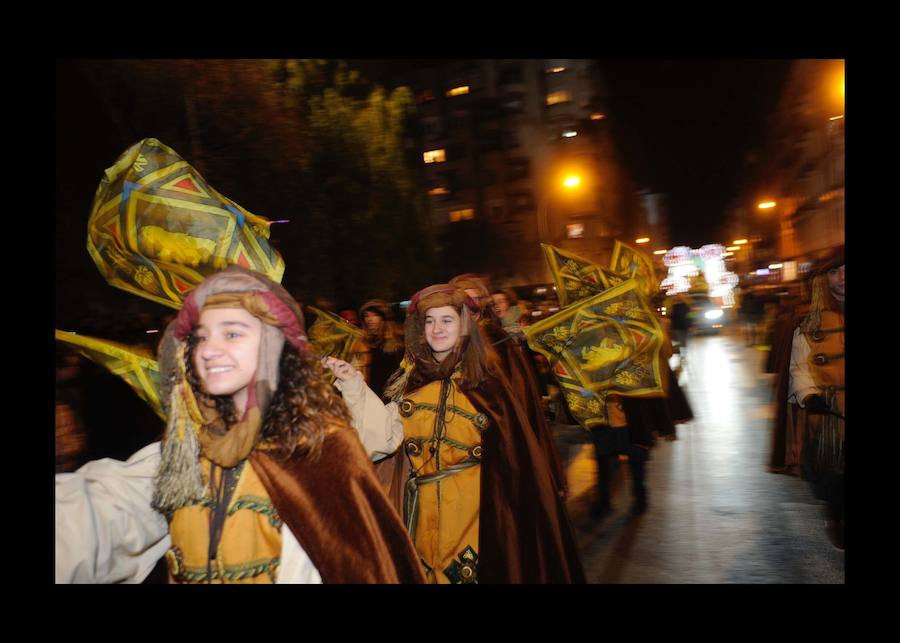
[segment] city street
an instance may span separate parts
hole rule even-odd
[[[678,441],[656,443],[648,465],[649,510],[640,518],[628,518],[631,501],[627,464],[618,468],[612,493],[613,512],[600,521],[591,517],[590,506],[595,494],[596,468],[591,444],[577,444],[581,436],[570,434],[570,444],[560,449],[569,456],[570,510],[589,583],[844,583],[844,553],[831,546],[824,533],[823,508],[802,479],[767,472],[773,411],[771,383],[775,376],[761,372],[767,353],[745,346],[737,334],[723,333],[717,336],[692,337],[680,381],[696,415],[692,422],[678,426]]]

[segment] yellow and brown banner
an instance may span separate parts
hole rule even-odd
[[[633,278],[637,281],[639,290],[642,295],[649,298],[658,292],[659,286],[652,261],[646,254],[616,239],[611,258],[610,269],[619,274]]]
[[[628,277],[603,268],[579,256],[551,245],[542,243],[541,246],[556,288],[557,295],[561,306],[565,307],[621,284],[627,281]]]
[[[265,274],[280,283],[284,270],[284,260],[269,243],[269,220],[251,213],[214,190],[197,171],[173,150],[154,138],[147,138],[133,145],[107,170],[96,192],[88,225],[88,251],[104,277],[110,284],[134,294],[174,308],[180,308],[184,296],[207,276],[233,263]]]
[[[571,414],[585,428],[609,423],[605,399],[611,394],[634,397],[659,397],[665,394],[660,365],[660,353],[664,339],[663,331],[655,315],[639,292],[637,281],[630,279],[620,285],[578,302],[526,328],[525,333],[529,346],[547,357],[553,373],[562,388]]]

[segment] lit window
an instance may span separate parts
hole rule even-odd
[[[555,91],[547,95],[546,100],[546,105],[551,105],[568,102],[572,100],[570,92],[566,90],[561,90]]]
[[[428,194],[432,196],[440,196],[449,194],[449,190],[444,186],[439,186],[428,190]]]
[[[566,225],[567,238],[574,239],[578,238],[582,238],[584,234],[584,224],[578,223],[575,223]]]
[[[423,157],[425,163],[445,162],[446,158],[446,154],[444,149],[437,149],[424,152]]]
[[[455,222],[472,219],[474,218],[474,209],[470,208],[464,208],[466,209],[455,210],[449,212],[449,218],[450,222]]]
[[[470,90],[469,86],[460,86],[450,89],[447,93],[448,97],[456,96],[468,94]]]

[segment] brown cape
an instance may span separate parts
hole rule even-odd
[[[267,490],[278,513],[310,558],[325,583],[425,583],[418,556],[399,515],[386,496],[358,438],[351,429],[327,433],[319,459],[292,457],[285,461],[272,451],[257,449],[249,455],[251,464]]]
[[[798,310],[783,311],[776,322],[775,336],[766,368],[766,372],[775,373],[774,387],[775,419],[773,426],[769,468],[772,472],[800,475],[800,467],[799,454],[802,447],[802,433],[795,430],[801,425],[799,415],[806,413],[797,405],[788,403],[790,380],[790,364],[794,331],[800,323],[807,312],[806,307],[802,307]]]
[[[490,319],[482,327],[500,358],[505,372],[513,391],[514,398],[521,403],[528,416],[529,426],[533,429],[540,451],[545,454],[557,487],[564,496],[567,492],[567,484],[565,472],[562,466],[560,457],[554,441],[552,431],[545,417],[541,402],[540,388],[534,366],[525,352],[527,348],[506,333],[497,321]]]
[[[477,389],[464,389],[464,393],[475,407],[490,418],[490,426],[483,432],[479,521],[479,551],[478,574],[480,583],[506,584],[517,583],[587,583],[575,542],[575,535],[562,497],[559,493],[549,462],[528,422],[527,414],[519,403],[513,399],[509,383],[503,378],[488,380]],[[392,456],[376,464],[381,480],[389,489],[390,500],[402,511],[403,489],[409,474],[408,460],[401,449]]]
[[[512,397],[508,383],[500,379],[489,379],[476,389],[464,390],[465,394],[479,411],[488,415],[491,421],[487,430],[483,433],[479,527],[479,580],[483,583],[586,583],[585,576],[575,543],[575,538],[563,498],[558,494],[551,467],[545,454],[541,451],[533,430],[529,430],[527,414]]]

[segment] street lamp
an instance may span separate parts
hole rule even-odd
[[[776,202],[774,201],[766,201],[758,204],[757,208],[762,210],[774,208],[776,206]]]
[[[538,230],[540,241],[554,242],[551,232],[550,221],[550,207],[554,194],[555,183],[551,184],[550,189],[543,197],[538,207],[539,228]],[[571,192],[581,189],[582,185],[582,179],[580,175],[576,173],[565,174],[559,184],[559,185]]]

